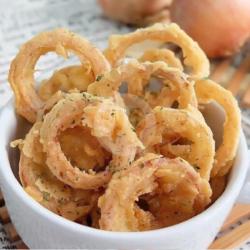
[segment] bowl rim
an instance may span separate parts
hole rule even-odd
[[[245,137],[242,131],[241,132],[237,153],[234,165],[238,165],[232,169],[227,187],[221,196],[209,207],[201,213],[195,216],[190,219],[175,225],[159,229],[140,232],[119,232],[107,231],[93,228],[70,221],[52,212],[38,203],[25,192],[21,185],[15,177],[9,162],[9,155],[8,151],[9,147],[7,139],[8,136],[3,131],[12,127],[7,125],[16,118],[16,116],[12,100],[7,103],[0,113],[0,124],[4,124],[5,129],[0,129],[0,138],[7,138],[0,145],[1,160],[0,165],[0,175],[4,180],[8,186],[20,199],[23,202],[38,215],[43,217],[45,219],[75,233],[84,234],[101,238],[107,238],[115,240],[119,239],[140,240],[150,237],[156,237],[158,238],[162,235],[171,234],[175,235],[179,232],[183,232],[199,225],[201,220],[210,220],[211,216],[217,212],[221,205],[221,203],[228,203],[232,198],[238,195],[243,184],[248,170],[248,156],[247,158],[248,151]],[[7,123],[5,117],[9,118]]]

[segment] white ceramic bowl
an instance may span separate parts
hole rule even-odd
[[[159,249],[206,249],[213,240],[236,200],[243,186],[245,178],[247,175],[249,154],[244,135],[241,134],[239,146],[234,166],[231,173],[226,189],[221,197],[205,211],[191,219],[177,225],[162,229],[144,232],[136,232],[124,233],[103,231],[91,228],[69,221],[51,212],[36,202],[24,192],[16,177],[18,172],[18,158],[15,151],[9,147],[9,142],[23,134],[25,127],[22,119],[17,118],[11,102],[2,111],[0,115],[0,122],[1,126],[0,135],[0,154],[1,158],[0,167],[0,174],[1,188],[12,220],[18,232],[26,244],[31,248],[58,248],[113,249],[142,249],[146,250]],[[221,119],[222,114],[218,111],[217,113],[212,112],[216,122]],[[249,198],[246,193],[241,197]]]

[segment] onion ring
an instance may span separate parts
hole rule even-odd
[[[26,192],[34,198],[38,202],[50,210],[66,218],[74,221],[85,216],[90,212],[96,201],[99,195],[97,192],[73,189],[69,186],[61,182],[53,175],[45,164],[45,160],[46,155],[42,152],[42,146],[39,142],[39,130],[41,126],[40,122],[34,124],[30,131],[23,142],[23,146],[21,152],[19,167],[19,174],[21,182]]]
[[[171,153],[173,158],[179,156],[186,160],[197,169],[203,179],[209,180],[210,173],[213,165],[215,152],[215,145],[212,132],[205,122],[195,117],[192,112],[185,110],[166,108],[160,107],[156,107],[151,114],[147,115],[137,126],[137,134],[145,146],[146,150],[160,151],[159,153],[169,157],[165,152],[166,151]],[[188,143],[189,151],[182,151],[180,150],[176,151],[171,149],[170,143],[164,141],[164,137],[173,133],[182,138],[186,139],[191,143]]]
[[[90,84],[87,91],[94,95],[107,97],[111,97],[120,90],[119,89],[123,82],[127,82],[128,94],[129,94],[144,98],[146,102],[148,102],[151,107],[159,106],[171,106],[177,100],[180,108],[187,108],[189,104],[196,107],[197,103],[192,81],[187,80],[187,75],[182,72],[178,69],[169,67],[163,62],[150,62],[140,63],[134,60],[113,70],[110,72],[105,74],[100,80]],[[163,82],[163,86],[160,91],[161,92],[155,94],[152,90],[145,91],[145,89],[149,84],[150,77],[154,77],[159,79]]]
[[[173,43],[177,45],[182,49],[184,57],[184,63],[187,67],[191,67],[192,71],[190,75],[194,78],[201,78],[209,76],[209,62],[204,52],[200,48],[197,43],[192,40],[184,31],[180,29],[178,25],[173,23],[171,24],[164,24],[159,23],[147,28],[139,29],[135,32],[123,35],[114,35],[109,38],[109,45],[104,53],[107,59],[108,59],[112,66],[116,66],[119,60],[124,57],[127,49],[132,45],[141,42],[145,40],[154,40],[164,42],[169,42]]]
[[[186,162],[180,158],[172,159],[161,158],[161,156],[152,154],[148,154],[133,163],[131,167],[114,174],[103,196],[99,197],[98,204],[101,210],[101,218],[99,222],[101,229],[112,231],[141,231],[159,228],[178,223],[193,216],[203,210],[210,201],[211,191],[209,183],[205,180]],[[140,196],[148,195],[151,199],[148,211],[142,210],[136,203]],[[153,207],[150,206],[153,199],[154,201]],[[160,212],[162,216],[159,217]]]
[[[183,67],[180,60],[175,56],[174,52],[168,49],[162,49],[152,48],[154,49],[149,49],[145,51],[143,55],[137,60],[140,62],[144,62],[148,61],[151,62],[162,61],[166,63],[169,67],[177,68],[183,71]]]
[[[210,80],[200,80],[195,83],[195,89],[198,100],[198,102],[202,104],[207,103],[214,101],[221,105],[225,112],[226,118],[224,123],[223,136],[223,140],[221,144],[216,151],[214,165],[212,171],[212,176],[221,176],[226,175],[232,166],[232,162],[235,157],[238,145],[241,125],[241,120],[240,111],[236,100],[230,92],[214,82]]]
[[[112,100],[94,97],[86,93],[73,93],[66,95],[65,99],[60,100],[45,117],[40,131],[43,148],[47,156],[46,162],[52,173],[61,181],[75,188],[86,189],[96,189],[106,184],[110,179],[112,170],[119,169],[133,161],[138,148],[144,148],[133,130],[132,126],[129,122],[124,109],[114,104]],[[112,161],[106,170],[96,173],[92,170],[91,172],[84,172],[73,166],[66,158],[61,148],[58,138],[58,134],[68,128],[72,128],[78,126],[86,126],[90,128],[91,134],[97,138],[100,143],[107,151],[112,153]]]
[[[81,65],[78,65],[66,67],[54,72],[51,78],[42,82],[42,83],[39,87],[38,93],[41,99],[45,101],[47,100],[54,94],[59,90],[63,91],[64,92],[68,92],[69,90],[76,89],[82,92],[87,90],[87,86],[91,83],[95,81],[94,75],[89,64],[85,64]]]
[[[23,45],[21,49],[11,64],[9,75],[9,82],[15,94],[16,102],[16,107],[17,113],[21,115],[31,122],[34,123],[36,119],[36,115],[38,110],[43,107],[44,104],[34,88],[34,67],[40,56],[54,50],[58,54],[67,57],[67,51],[72,51],[79,57],[82,62],[85,58],[90,63],[92,71],[95,76],[102,74],[106,71],[110,70],[109,64],[101,52],[85,39],[64,29],[58,29],[48,32],[42,32]]]

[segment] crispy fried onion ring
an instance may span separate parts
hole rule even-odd
[[[37,111],[43,107],[44,103],[37,93],[34,87],[34,72],[36,63],[41,56],[51,51],[54,51],[58,54],[67,57],[67,52],[69,51],[75,53],[80,59],[83,64],[84,60],[90,63],[94,76],[102,74],[106,71],[110,70],[109,64],[101,52],[85,39],[64,29],[57,29],[53,31],[40,33],[22,46],[15,59],[12,61],[9,74],[9,81],[15,94],[16,102],[16,108],[17,112],[31,122],[35,122]]]
[[[51,171],[58,179],[75,188],[86,189],[95,189],[104,185],[108,182],[111,176],[111,171],[122,168],[133,161],[138,148],[143,148],[142,144],[137,137],[126,115],[126,111],[120,107],[114,104],[112,100],[94,97],[86,93],[74,93],[66,95],[65,99],[60,100],[45,117],[40,131],[43,148],[47,155],[46,162]],[[82,171],[77,167],[72,165],[63,152],[58,139],[59,134],[69,128],[72,128],[80,126],[89,128],[91,133],[107,151],[112,153],[112,161],[109,167],[102,171],[96,173],[92,168],[90,172]]]
[[[203,104],[208,103],[214,101],[218,103],[225,111],[225,119],[223,133],[223,140],[221,144],[216,151],[214,165],[212,171],[212,176],[222,176],[228,173],[232,165],[237,149],[239,140],[241,121],[240,111],[236,100],[230,92],[214,82],[210,80],[200,80],[195,83],[195,89],[199,104]]]
[[[181,157],[189,162],[200,174],[202,178],[209,180],[210,173],[213,165],[215,150],[215,143],[213,139],[213,135],[210,129],[203,120],[196,118],[193,113],[187,110],[179,110],[168,108],[156,107],[151,114],[147,115],[138,125],[137,130],[137,134],[145,146],[147,151],[156,152],[168,157]]]
[[[95,137],[91,135],[89,128],[80,126],[75,126],[75,127],[67,129],[61,132],[58,138],[61,148],[66,157],[70,161],[72,165],[76,166],[80,169],[87,171],[91,169],[98,171],[105,167],[111,158],[111,154],[103,148]],[[21,149],[31,158],[32,156],[36,163],[43,164],[46,160],[43,153],[42,155],[34,152],[42,152],[42,150],[33,149],[33,152],[29,153],[32,149],[30,145],[34,147],[41,147],[41,143],[25,143],[28,145],[28,149],[25,145]],[[27,142],[30,137],[33,141],[33,137],[27,136],[26,140]]]
[[[179,28],[179,26],[173,23],[168,25],[167,24],[158,23],[150,27],[142,29],[139,29],[135,32],[123,35],[114,35],[109,38],[109,45],[104,53],[106,57],[113,66],[117,65],[120,59],[124,58],[128,48],[135,44],[148,40],[160,41],[164,43],[169,42],[173,43],[179,46],[182,50],[184,58],[184,64],[192,69],[191,76],[197,78],[207,77],[209,74],[209,62],[205,54],[201,49],[196,42],[193,41],[184,31]]]
[[[77,189],[74,189],[58,180],[50,171],[45,162],[46,155],[42,151],[42,146],[39,141],[39,130],[41,126],[41,122],[39,122],[34,124],[29,133],[27,134],[22,146],[19,167],[19,174],[21,182],[26,192],[38,202],[49,210],[70,220],[74,221],[80,218],[86,217],[96,202],[99,195],[97,192]]]
[[[211,194],[211,190],[208,182],[204,179],[185,161],[180,158],[173,159],[161,158],[161,156],[152,154],[148,154],[133,163],[131,167],[114,174],[106,190],[104,195],[99,198],[98,203],[101,210],[101,218],[99,222],[101,229],[113,231],[142,231],[165,227],[175,224],[192,217],[203,210],[209,203]],[[145,199],[148,206],[144,211],[140,206],[140,199]]]
[[[153,48],[145,51],[143,55],[138,59],[141,62],[145,62],[147,61],[152,62],[161,61],[165,62],[168,66],[180,69],[182,71],[183,71],[183,67],[180,60],[175,56],[174,52],[168,49],[163,49]]]
[[[55,71],[50,79],[46,80],[44,80],[39,88],[38,93],[41,99],[45,101],[47,100],[54,94],[59,90],[60,90],[64,92],[68,92],[69,90],[76,89],[82,92],[87,90],[88,85],[96,80],[95,79],[93,72],[92,72],[90,64],[86,64],[80,65],[76,65],[63,68],[58,71]]]
[[[111,72],[107,73],[99,80],[89,85],[88,92],[95,95],[108,97],[112,96],[119,91],[119,89],[125,81],[127,84],[127,90],[128,94],[142,97],[151,107],[160,106],[171,107],[176,100],[179,108],[187,108],[188,105],[197,106],[193,82],[188,80],[186,75],[178,69],[169,67],[163,62],[150,62],[140,63],[135,60],[133,60],[126,64],[122,65],[116,69],[112,69]],[[161,82],[163,86],[158,86],[159,83],[150,83],[150,78],[155,78]]]

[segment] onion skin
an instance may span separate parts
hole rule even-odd
[[[174,0],[171,6],[170,11],[171,20],[181,26],[193,39],[197,41],[202,48],[210,58],[229,56],[238,50],[250,36],[250,4],[249,0],[204,0],[200,1],[194,0]]]
[[[147,17],[153,15],[158,12],[159,12],[166,7],[168,7],[172,1],[173,0],[98,0],[99,4],[101,7],[105,15],[110,18],[127,24],[135,24],[137,25],[143,23],[143,20]]]

